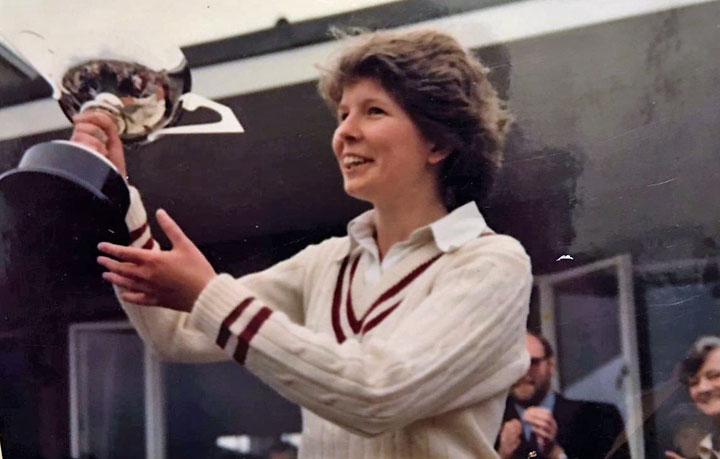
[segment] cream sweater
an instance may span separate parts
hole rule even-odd
[[[525,373],[529,363],[524,337],[531,281],[530,261],[519,243],[510,237],[497,235],[477,236],[490,230],[484,226],[462,244],[439,249],[429,228],[414,235],[415,249],[382,274],[378,284],[368,288],[356,275],[360,248],[347,238],[332,238],[317,245],[311,245],[293,257],[266,270],[236,279],[226,274],[219,275],[203,290],[190,314],[124,303],[123,307],[145,342],[163,359],[199,362],[233,358],[291,401],[303,407],[302,458],[363,459],[398,458],[497,458],[493,443],[499,430],[508,388]],[[127,219],[134,245],[157,248],[147,228],[145,211],[134,188]]]

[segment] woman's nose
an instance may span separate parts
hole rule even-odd
[[[360,128],[359,123],[355,116],[348,116],[340,122],[336,130],[336,136],[341,139],[345,141],[353,141],[358,140],[361,136],[361,132]]]

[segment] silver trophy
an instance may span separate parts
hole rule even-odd
[[[75,33],[75,39],[67,36],[68,30],[64,28],[62,39],[25,31],[13,37],[2,37],[11,49],[35,68],[53,88],[53,96],[68,119],[85,110],[103,110],[112,115],[124,145],[142,145],[167,135],[209,133],[240,133],[244,130],[230,108],[191,92],[191,73],[184,56],[176,45],[159,45],[158,40],[132,42],[133,34],[114,34],[101,24],[98,28]],[[20,266],[58,265],[71,270],[73,265],[94,266],[95,245],[101,240],[127,244],[130,239],[124,220],[129,204],[129,191],[125,177],[102,155],[83,145],[65,140],[38,143],[25,151],[17,167],[0,175],[0,243],[8,257],[21,260]],[[182,112],[200,107],[214,111],[219,115],[220,121],[196,125],[176,125]],[[38,246],[47,253],[38,253]]]
[[[12,36],[1,36],[7,46],[36,69],[53,88],[53,96],[68,119],[85,110],[103,110],[113,116],[123,145],[142,145],[167,135],[222,133],[242,133],[243,128],[230,108],[191,92],[191,73],[185,57],[179,48],[157,36],[141,39],[137,32],[113,30],[106,25],[81,24],[71,30],[62,29],[62,36],[53,37],[53,30],[42,34],[23,29]],[[86,146],[65,140],[39,143],[27,150],[16,168],[0,176],[0,193],[13,193],[7,188],[34,188],[49,180],[63,179],[117,208],[122,216],[127,211],[128,201],[125,180],[107,159]],[[194,111],[201,106],[217,113],[220,121],[195,125],[176,126],[183,110]]]
[[[172,70],[149,68],[139,63],[108,59],[94,59],[74,66],[65,71],[56,94],[62,111],[70,118],[79,112],[90,109],[105,110],[113,116],[124,144],[151,142],[165,135],[207,133],[240,133],[244,130],[231,110],[226,106],[190,92],[191,78],[189,67],[183,57],[182,62]],[[221,118],[218,122],[187,126],[166,127],[176,123],[182,110],[193,111],[199,107],[205,107],[218,113]]]
[[[53,88],[53,96],[68,119],[85,110],[103,110],[112,115],[123,143],[127,145],[149,143],[165,135],[209,133],[242,133],[243,128],[230,108],[191,92],[191,74],[186,59],[178,47],[154,37],[145,41],[133,41],[134,33],[115,31],[106,27],[92,28],[84,24],[75,28],[69,36],[65,30],[62,39],[25,30],[18,32],[13,37],[2,37],[8,46],[37,70]],[[87,174],[73,167],[78,161],[80,152],[91,155],[82,162],[99,160],[114,171],[114,167],[102,156],[84,146],[63,140],[35,145],[24,155],[15,173],[32,168],[65,168],[64,172],[77,177],[82,182]],[[202,107],[216,112],[220,118],[217,122],[186,126],[175,126],[184,110],[192,111]],[[75,150],[66,160],[58,157],[58,152],[65,153]],[[48,165],[47,154],[53,155]]]

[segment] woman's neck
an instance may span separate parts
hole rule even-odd
[[[440,199],[417,200],[413,199],[406,202],[398,202],[393,205],[375,206],[375,216],[376,238],[381,261],[394,244],[407,240],[414,230],[429,224],[449,213]]]

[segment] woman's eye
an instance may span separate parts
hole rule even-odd
[[[348,116],[348,114],[346,113],[338,113],[337,117],[339,121],[344,121]]]
[[[385,111],[382,109],[378,107],[372,107],[368,108],[368,114],[375,115],[385,114]]]

